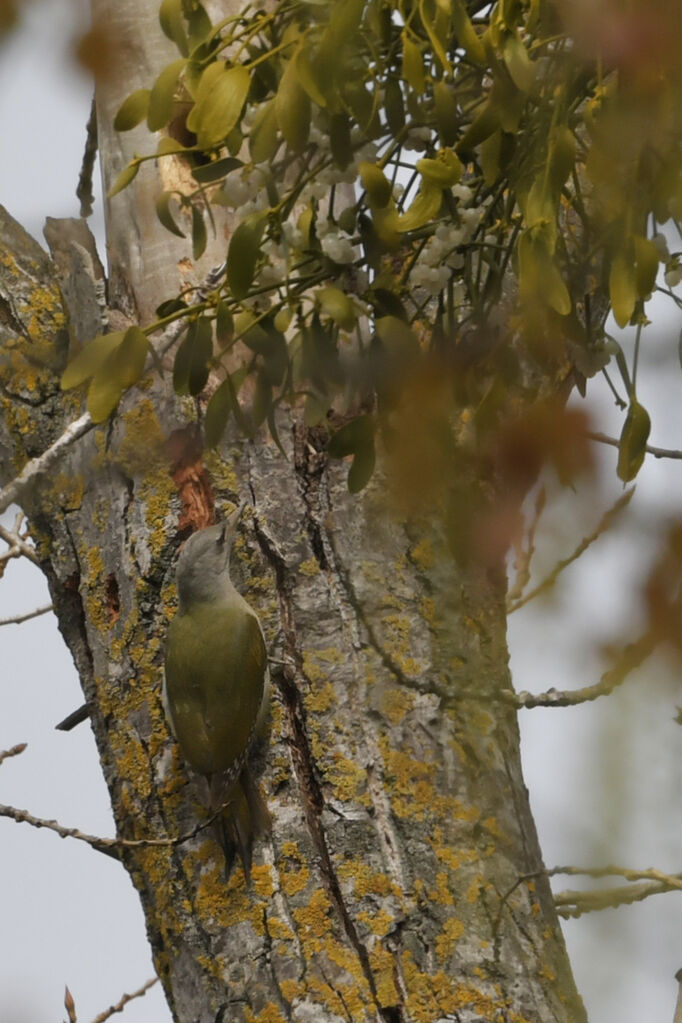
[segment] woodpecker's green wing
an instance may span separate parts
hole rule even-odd
[[[186,761],[201,774],[213,774],[242,764],[254,732],[264,694],[267,656],[261,630],[257,618],[240,598],[228,604],[196,604],[186,613],[176,615],[169,627],[166,654],[166,699],[174,733]]]

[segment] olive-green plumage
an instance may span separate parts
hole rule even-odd
[[[227,870],[231,869],[235,848],[239,853],[248,879],[253,836],[265,830],[269,819],[262,796],[248,773],[247,756],[261,733],[267,713],[268,695],[267,655],[259,618],[233,586],[229,574],[229,558],[241,508],[223,523],[198,531],[189,538],[181,551],[177,568],[179,607],[167,634],[164,688],[164,702],[170,725],[187,765],[209,779],[209,810],[225,809],[217,832],[225,853]]]

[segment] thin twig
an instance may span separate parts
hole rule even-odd
[[[158,978],[156,977],[149,980],[137,990],[130,994],[125,994],[121,997],[120,1001],[95,1017],[91,1023],[103,1023],[116,1013],[122,1012],[126,1004],[136,998],[144,996],[148,990],[158,982]]]
[[[86,139],[79,178],[75,194],[80,201],[80,217],[87,218],[92,214],[94,201],[93,182],[93,172],[98,146],[98,139],[96,105],[94,95],[86,128]]]
[[[605,672],[598,683],[575,690],[562,691],[554,689],[538,694],[534,694],[524,691],[516,693],[510,690],[502,690],[499,695],[502,700],[512,704],[521,709],[532,709],[538,707],[562,707],[573,706],[592,701],[604,695],[608,695],[625,681],[628,675],[642,664],[645,659],[653,652],[657,644],[657,638],[653,632],[647,632],[634,642],[625,647],[617,663]]]
[[[674,890],[682,890],[682,874],[671,875],[655,869],[635,870],[612,865],[601,868],[556,867],[546,873],[550,876],[561,874],[596,877],[616,876],[643,882],[594,891],[578,891],[568,890],[554,894],[554,901],[559,915],[565,918],[578,917],[586,912],[597,911],[607,908],[613,908],[643,900],[653,895],[660,894]]]
[[[656,458],[682,459],[682,450],[661,448],[649,445],[645,445],[645,452],[652,455]],[[595,432],[589,431],[586,435],[589,439],[615,447],[620,447],[620,442],[618,439],[610,437],[600,432]]]
[[[46,819],[37,817],[25,810],[0,803],[0,817],[6,817],[18,823],[26,823],[38,829],[43,828],[54,832],[62,838],[72,838],[84,842],[97,851],[118,860],[123,850],[153,847],[163,847],[176,846],[192,839],[211,825],[229,804],[229,800],[223,804],[207,819],[200,822],[188,832],[179,836],[164,838],[134,839],[109,839],[85,833],[76,828],[67,828],[53,819]],[[5,755],[14,755],[12,750]],[[15,747],[18,753],[23,751]]]
[[[20,529],[24,518],[24,514],[21,510],[16,516],[13,528],[9,529],[0,524],[0,539],[4,540],[8,545],[8,549],[0,555],[0,566],[10,559],[23,556],[37,564],[37,558],[34,550],[32,546],[26,542],[26,537],[20,534]]]
[[[522,594],[530,579],[530,566],[535,550],[535,536],[539,521],[546,504],[546,491],[544,486],[539,489],[535,504],[533,517],[529,525],[527,543],[525,549],[521,547],[518,552],[514,565],[515,573],[515,581],[507,596],[507,606],[511,605],[521,598]]]
[[[2,763],[5,759],[19,755],[24,752],[27,747],[27,743],[19,743],[7,750],[0,751],[0,763]]]
[[[0,627],[12,624],[21,624],[34,618],[50,612],[54,610],[54,606],[53,603],[26,613],[4,619],[0,619]]]
[[[25,490],[39,478],[47,474],[63,452],[77,440],[95,427],[88,411],[68,426],[57,440],[39,456],[28,462],[20,474],[0,491],[0,515],[12,504],[18,502]]]
[[[519,609],[533,599],[553,586],[561,572],[580,557],[588,547],[609,529],[614,519],[629,503],[635,491],[635,487],[632,487],[621,496],[604,514],[595,530],[583,539],[570,556],[559,561],[546,578],[526,594],[518,599],[509,601],[507,608],[509,614]]]

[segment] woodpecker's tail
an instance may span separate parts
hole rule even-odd
[[[225,860],[224,876],[227,881],[232,871],[238,853],[247,881],[250,885],[253,844],[255,839],[269,833],[271,825],[271,817],[262,793],[257,783],[250,774],[248,768],[244,768],[237,782],[229,794],[225,808],[216,821],[214,828],[216,838],[222,848]]]

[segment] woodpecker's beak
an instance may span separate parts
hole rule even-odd
[[[224,525],[224,535],[232,534],[235,531],[240,520],[243,512],[248,502],[244,501],[226,518]]]

